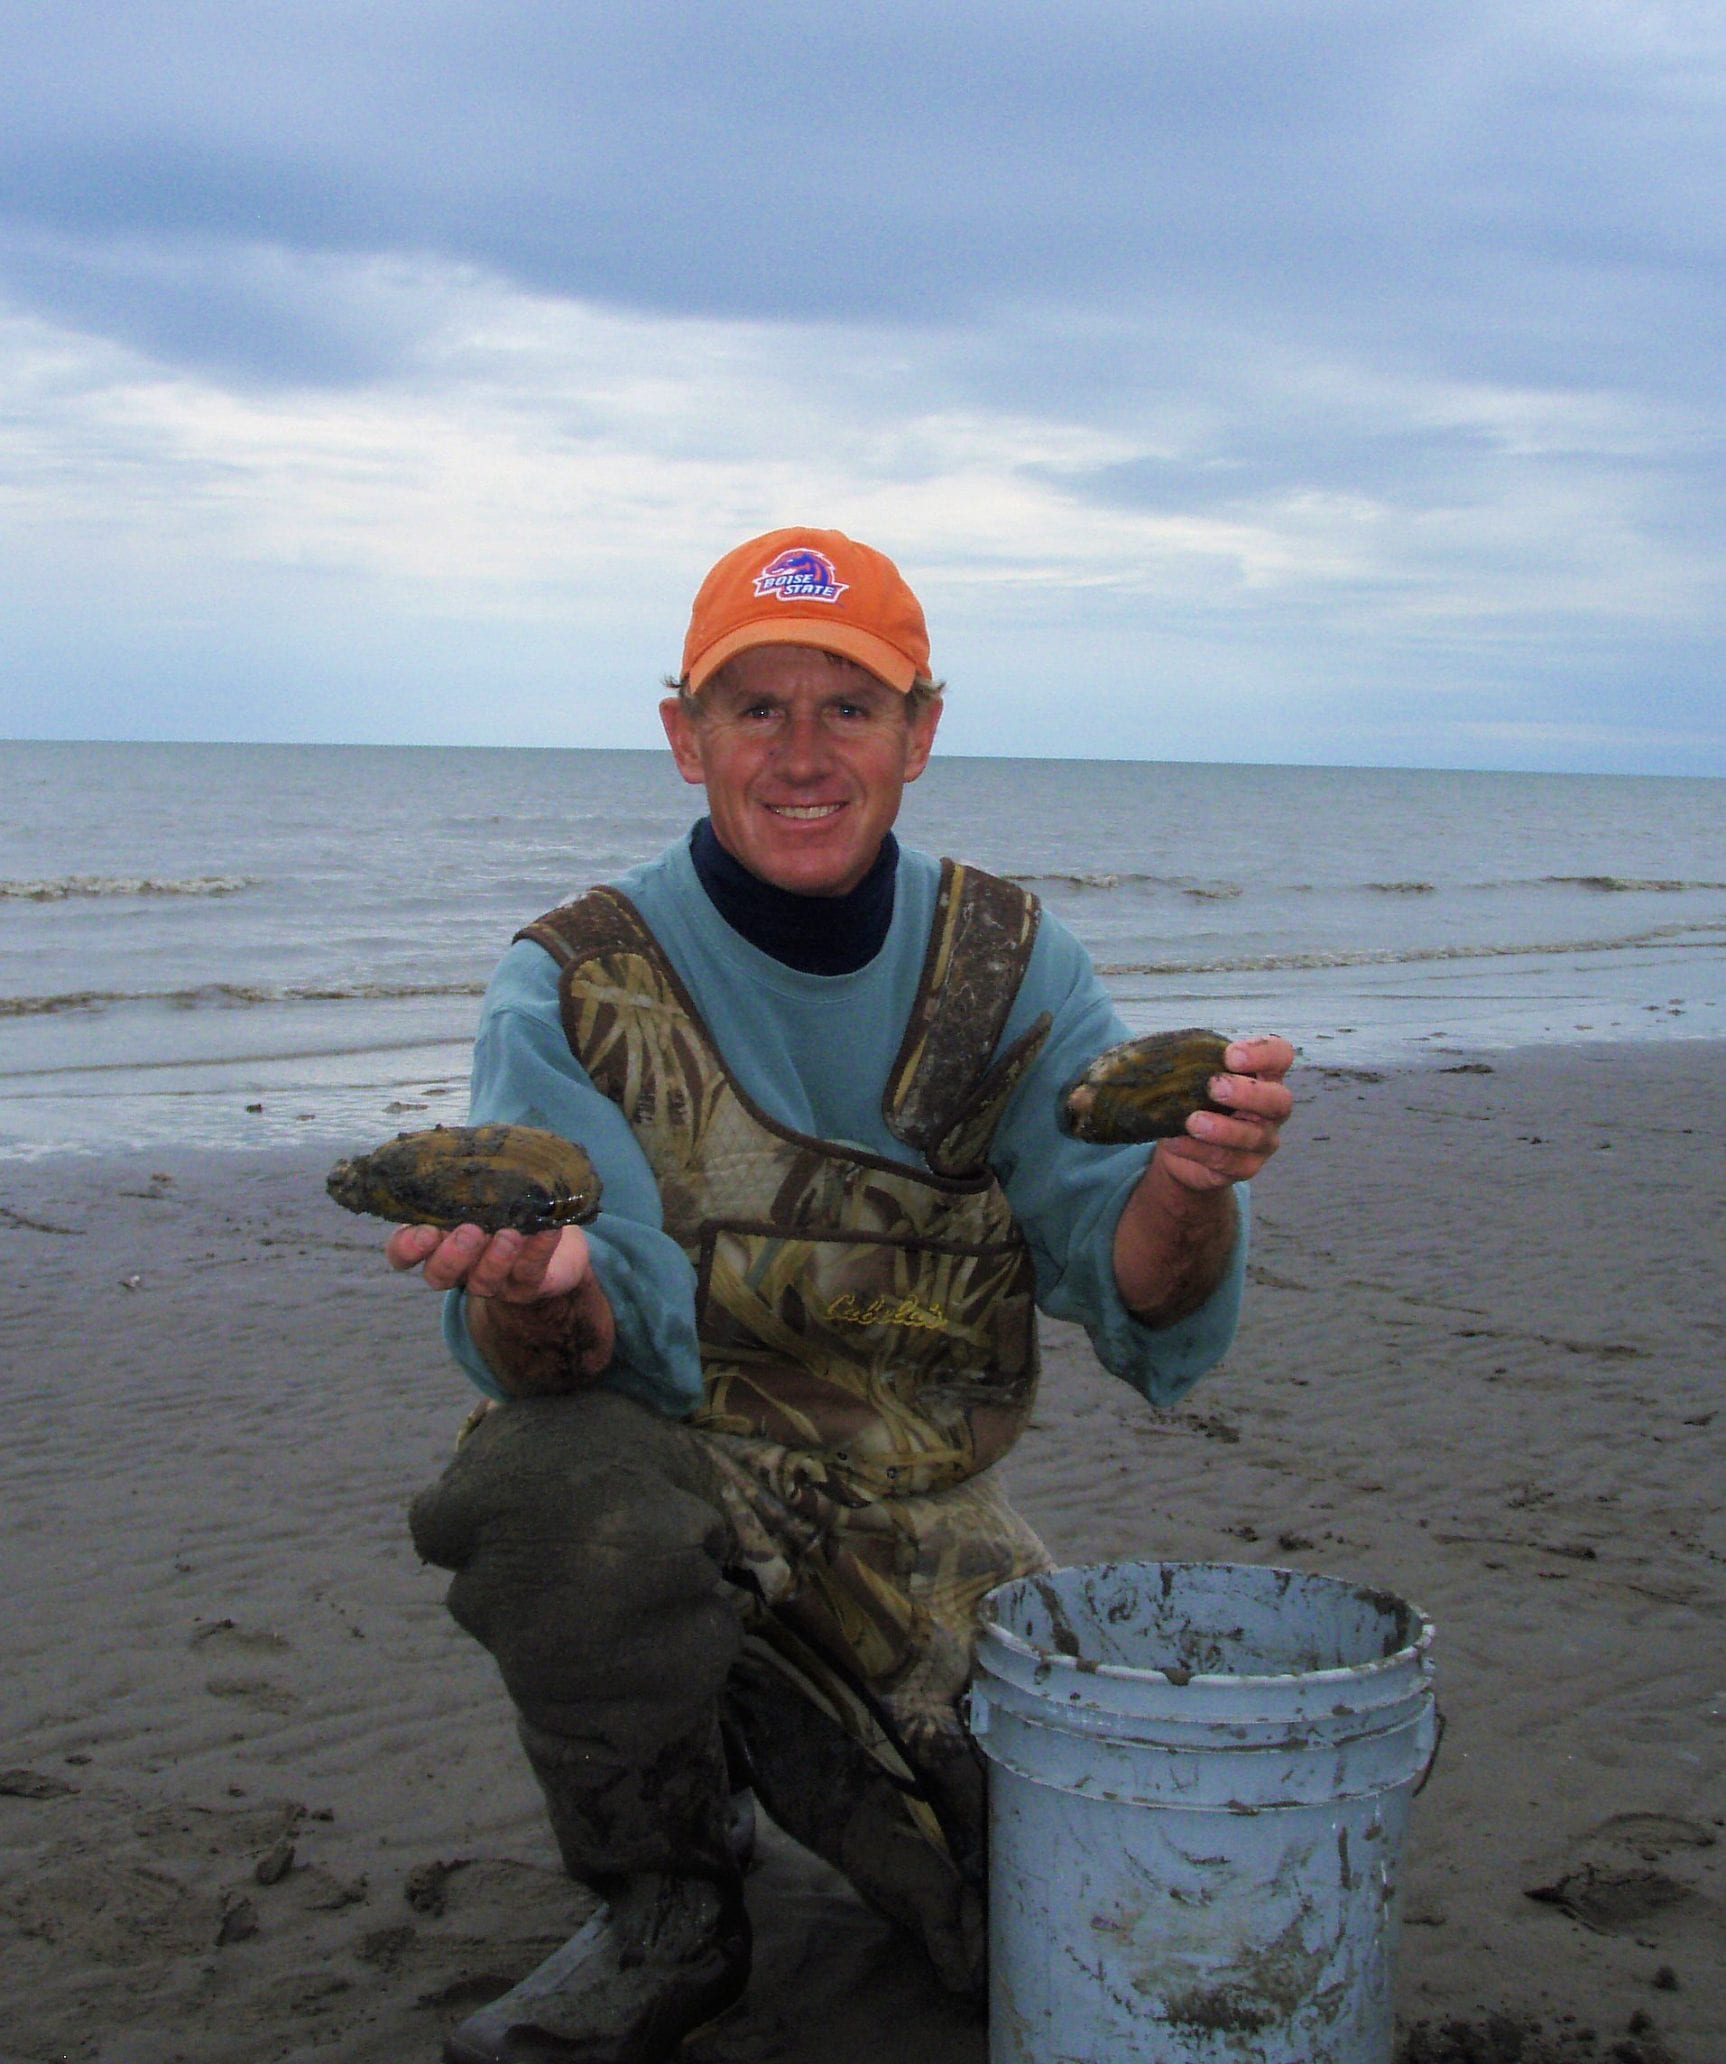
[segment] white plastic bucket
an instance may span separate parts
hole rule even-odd
[[[991,2064],[1388,2064],[1393,2047],[1392,1984],[1408,1806],[1437,1745],[1428,1621],[1392,1595],[1320,1575],[1249,1565],[1143,1562],[1058,1570],[1004,1585],[987,1597],[970,1706],[972,1731],[990,1762]]]

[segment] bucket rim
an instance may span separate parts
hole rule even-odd
[[[1014,1579],[984,1595],[978,1647],[994,1641],[1037,1667],[1082,1681],[1167,1684],[1178,1689],[1221,1687],[1260,1688],[1362,1684],[1390,1676],[1408,1674],[1411,1666],[1424,1676],[1434,1641],[1434,1622],[1415,1602],[1376,1587],[1282,1565],[1186,1561],[1147,1561],[1139,1567],[1250,1571],[1262,1575],[1290,1575],[1368,1595],[1377,1595],[1409,1614],[1415,1637],[1389,1654],[1361,1663],[1310,1670],[1267,1673],[1187,1672],[1176,1674],[1150,1667],[1092,1661],[1040,1648],[988,1615],[990,1604],[999,1595],[1066,1572],[1095,1565],[1068,1565]],[[1113,1567],[1133,1566],[1129,1559]]]

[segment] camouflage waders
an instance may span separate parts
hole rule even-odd
[[[1031,1259],[985,1157],[999,1114],[1046,1038],[1047,1020],[992,1059],[1034,941],[1037,905],[1015,887],[946,861],[924,974],[882,1107],[891,1132],[925,1157],[927,1170],[792,1132],[757,1110],[733,1081],[676,973],[626,897],[603,887],[525,929],[560,962],[563,1021],[575,1057],[627,1118],[658,1180],[666,1228],[695,1265],[704,1400],[680,1425],[605,1391],[514,1403],[485,1413],[440,1486],[415,1507],[415,1537],[427,1558],[457,1569],[451,1611],[498,1657],[571,1874],[596,1884],[645,1869],[726,1883],[724,1750],[776,1820],[847,1875],[870,1902],[923,1936],[945,1984],[976,1994],[983,1972],[984,1779],[960,1719],[978,1601],[989,1588],[1049,1562],[986,1473],[1028,1421],[1038,1374]]]

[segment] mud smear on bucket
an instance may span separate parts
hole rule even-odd
[[[1400,1598],[1335,1579],[1253,1565],[1128,1563],[1044,1572],[989,1594],[971,1700],[973,1732],[990,1765],[992,2064],[1110,2064],[1122,2056],[1154,2054],[1161,2064],[1262,2064],[1266,2058],[1347,2057],[1359,2064],[1388,2064],[1401,1854],[1413,1792],[1431,1757],[1436,1734],[1426,1621]]]

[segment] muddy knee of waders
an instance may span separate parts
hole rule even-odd
[[[923,1770],[912,1792],[834,1719],[796,1691],[781,1673],[747,1650],[726,1689],[725,1731],[763,1807],[785,1831],[841,1872],[873,1909],[921,1940],[944,1988],[981,2006],[987,1998],[986,1788],[956,1714],[935,1770]]]
[[[680,1429],[626,1398],[598,1390],[569,1397],[515,1401],[484,1416],[458,1450],[440,1482],[414,1501],[409,1522],[421,1557],[455,1572],[447,1602],[458,1623],[492,1652],[516,1705],[535,1725],[563,1734],[594,1734],[636,1750],[649,1750],[709,1712],[740,1645],[739,1619],[722,1571],[730,1535],[694,1442]]]
[[[492,1653],[519,1712],[523,1740],[547,1794],[566,1861],[585,1875],[596,1869],[660,1868],[673,1825],[699,1821],[698,1849],[708,1848],[709,1792],[722,1803],[726,1786],[716,1727],[717,1697],[740,1645],[739,1616],[722,1568],[730,1537],[696,1444],[681,1429],[625,1398],[598,1390],[570,1397],[516,1401],[486,1415],[462,1444],[441,1481],[415,1501],[409,1518],[422,1557],[455,1572],[447,1597],[455,1620]],[[590,1805],[614,1832],[591,1844],[576,1826]]]

